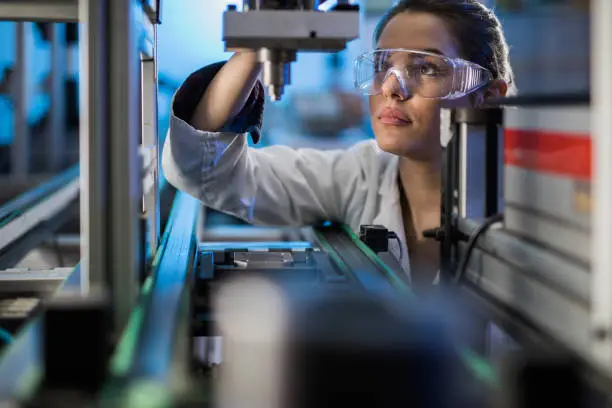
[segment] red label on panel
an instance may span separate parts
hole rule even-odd
[[[536,171],[583,180],[590,180],[592,171],[591,166],[591,137],[587,134],[566,133],[551,131],[507,129],[504,133],[504,158],[505,164]]]

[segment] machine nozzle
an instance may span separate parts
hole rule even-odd
[[[269,96],[272,101],[280,101],[284,92],[284,86],[280,85],[269,85],[268,88],[268,92]]]
[[[291,81],[290,70],[290,63],[296,60],[296,55],[295,51],[287,50],[279,50],[263,48],[258,51],[258,57],[259,61],[262,65],[262,77],[264,85],[268,88],[269,95],[272,101],[276,101],[280,100],[284,92],[285,86],[289,85]]]

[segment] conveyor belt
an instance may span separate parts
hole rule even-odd
[[[370,248],[362,242],[346,226],[332,225],[322,226],[315,229],[315,238],[318,244],[325,250],[340,269],[349,276],[353,276],[366,290],[381,291],[398,290],[407,295],[411,295],[407,282],[383,263]]]

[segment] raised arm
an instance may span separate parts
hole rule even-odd
[[[210,81],[193,112],[190,122],[194,128],[206,131],[219,131],[234,120],[242,111],[247,103],[259,76],[260,69],[255,52],[246,50],[233,55],[221,68]]]
[[[245,84],[249,69],[242,70],[243,77],[237,79],[229,74],[242,69],[228,64],[240,61],[238,56],[226,64],[215,64],[193,74],[175,95],[169,133],[163,150],[162,165],[167,180],[176,187],[196,197],[211,208],[237,216],[251,223],[266,225],[300,226],[323,220],[344,221],[348,212],[360,211],[362,204],[351,207],[367,194],[365,179],[370,173],[368,169],[374,149],[371,142],[360,144],[349,150],[325,151],[310,149],[293,149],[282,146],[251,148],[247,146],[247,134],[259,136],[263,114],[263,86],[256,80],[245,97],[235,85],[220,83],[221,74],[227,82],[237,81]],[[221,90],[226,88],[231,95],[225,100]],[[218,87],[214,92],[209,90],[216,82]],[[201,113],[205,119],[198,118]]]

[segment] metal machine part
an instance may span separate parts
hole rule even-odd
[[[458,160],[457,176],[458,204],[458,212],[460,217],[468,217],[483,219],[498,213],[500,209],[501,181],[500,177],[499,164],[501,157],[500,128],[503,121],[503,111],[497,107],[483,110],[461,109],[454,110],[451,115],[451,121],[455,126]],[[478,158],[485,156],[484,162]]]
[[[259,61],[262,65],[262,78],[272,100],[280,100],[286,86],[290,84],[290,64],[296,60],[296,53],[301,51],[320,52],[335,52],[343,50],[347,43],[359,37],[359,6],[337,1],[334,7],[329,7],[330,11],[321,11],[318,0],[245,0],[242,13],[234,6],[229,7],[223,18],[223,39],[227,49],[247,48],[257,51]]]
[[[293,9],[316,10],[320,2],[319,0],[244,0],[243,5],[243,10],[246,11],[251,10],[274,9]]]
[[[72,272],[73,268],[56,268],[52,269],[44,269],[40,270],[32,269],[8,269],[0,272],[0,296],[9,296],[17,294],[30,294],[41,295],[52,294],[62,285],[64,281]]]
[[[262,66],[262,76],[263,82],[267,87],[269,95],[272,100],[280,100],[284,92],[284,87],[291,84],[290,64],[296,60],[296,51],[276,49],[262,48],[258,50],[258,59]]]
[[[293,265],[293,255],[289,252],[274,252],[270,253],[258,252],[239,252],[234,255],[234,264],[239,267],[248,268],[280,268]]]
[[[572,106],[538,107],[521,107],[507,110],[505,117],[504,209],[505,225],[508,231],[532,240],[547,249],[551,249],[580,262],[591,264],[592,230],[592,159],[591,110],[588,104],[577,104]],[[553,151],[546,146],[556,146]]]
[[[572,210],[572,204],[583,204],[585,192],[575,188],[572,177],[586,166],[585,175],[589,172],[587,161],[576,158],[581,155],[590,156],[590,141],[588,137],[588,106],[581,97],[572,104],[565,100],[556,103],[550,101],[534,104],[528,101],[502,100],[495,102],[504,107],[505,141],[504,162],[504,224],[502,228],[483,230],[477,238],[464,242],[465,237],[473,237],[487,222],[481,223],[482,215],[471,216],[464,210],[468,201],[478,198],[470,194],[469,183],[463,180],[469,174],[468,159],[462,145],[468,138],[468,125],[489,125],[492,138],[497,140],[500,115],[497,109],[460,109],[453,112],[453,136],[445,182],[448,208],[444,220],[445,263],[452,275],[461,276],[459,290],[474,303],[474,310],[491,320],[514,338],[526,351],[553,352],[572,357],[579,371],[596,393],[610,389],[612,368],[594,355],[594,337],[590,320],[595,312],[594,291],[592,287],[592,266],[583,251],[588,251],[590,234],[580,228],[576,221],[585,221],[587,216]],[[485,174],[494,178],[486,183],[486,194],[480,196],[485,209],[484,216],[491,215],[497,207],[497,175],[502,166],[496,141],[488,137],[487,142],[493,142],[491,151],[485,151]],[[558,130],[561,125],[564,132],[545,132],[541,128]],[[540,139],[544,136],[553,140],[543,144]],[[455,271],[457,264],[466,266]],[[576,136],[570,129],[582,133]],[[544,146],[553,146],[553,152]]]

